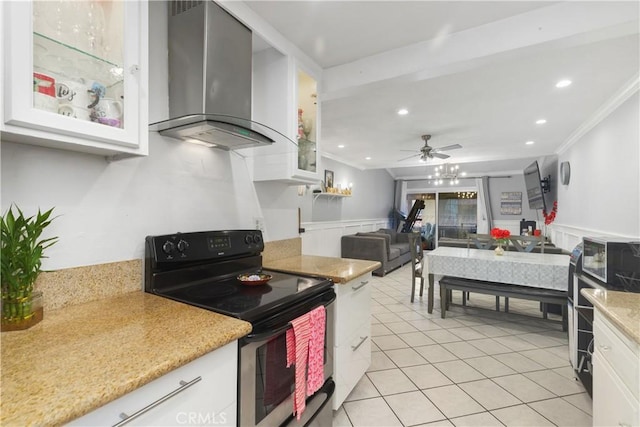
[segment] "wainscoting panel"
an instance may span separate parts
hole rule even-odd
[[[589,229],[557,224],[553,224],[548,227],[551,231],[552,242],[557,246],[570,251],[579,243],[581,242],[583,237],[611,237],[635,240],[640,239],[640,236],[625,235],[608,233],[598,230]]]
[[[354,220],[344,221],[310,222],[300,224],[306,231],[301,234],[302,240],[302,254],[333,257],[341,257],[341,237],[359,232],[366,232],[375,231],[381,228],[388,228],[390,221],[386,218],[381,219]]]

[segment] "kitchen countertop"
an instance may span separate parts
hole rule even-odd
[[[594,289],[585,289],[580,290],[583,295],[597,308],[623,333],[630,339],[640,345],[640,293],[633,293]]]
[[[209,352],[247,335],[251,330],[250,323],[139,291],[45,312],[43,321],[28,330],[4,332],[0,335],[1,357],[0,426],[59,425],[79,417]]]
[[[287,258],[263,262],[263,268],[270,269],[290,273],[312,275],[312,276],[325,277],[332,279],[334,283],[339,284],[346,283],[356,278],[374,270],[380,267],[381,263],[377,261],[361,260],[357,259],[304,255],[300,255]]]

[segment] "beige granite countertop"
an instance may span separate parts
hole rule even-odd
[[[326,277],[331,279],[337,284],[343,284],[374,270],[380,267],[381,263],[377,261],[306,255],[300,255],[281,259],[263,261],[263,268],[298,274],[304,274],[321,277]]]
[[[44,321],[25,331],[4,332],[0,335],[1,355],[0,426],[59,425],[81,416],[207,353],[248,334],[252,330],[249,323],[143,292],[137,291],[122,295],[45,312]]]
[[[629,338],[640,345],[640,293],[633,293],[594,289],[582,289],[581,293],[597,308],[623,333]]]

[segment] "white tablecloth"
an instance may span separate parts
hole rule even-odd
[[[472,279],[504,283],[564,291],[568,291],[568,278],[569,256],[562,254],[548,254],[507,251],[501,256],[496,255],[493,250],[487,250],[446,247],[439,247],[433,251],[425,252],[428,260],[428,273],[437,277],[446,275]]]

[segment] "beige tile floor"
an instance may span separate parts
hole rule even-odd
[[[495,312],[495,297],[471,293],[468,307],[453,304],[445,319],[441,319],[437,295],[432,315],[427,313],[426,295],[410,303],[410,266],[405,266],[383,277],[374,277],[372,295],[372,362],[368,371],[334,416],[333,426],[591,426],[591,400],[580,382],[576,381],[568,361],[568,340],[559,323],[542,319],[538,302],[510,299],[510,313]],[[460,304],[460,292],[454,292],[454,303]],[[550,315],[550,320],[558,320],[559,316]]]

